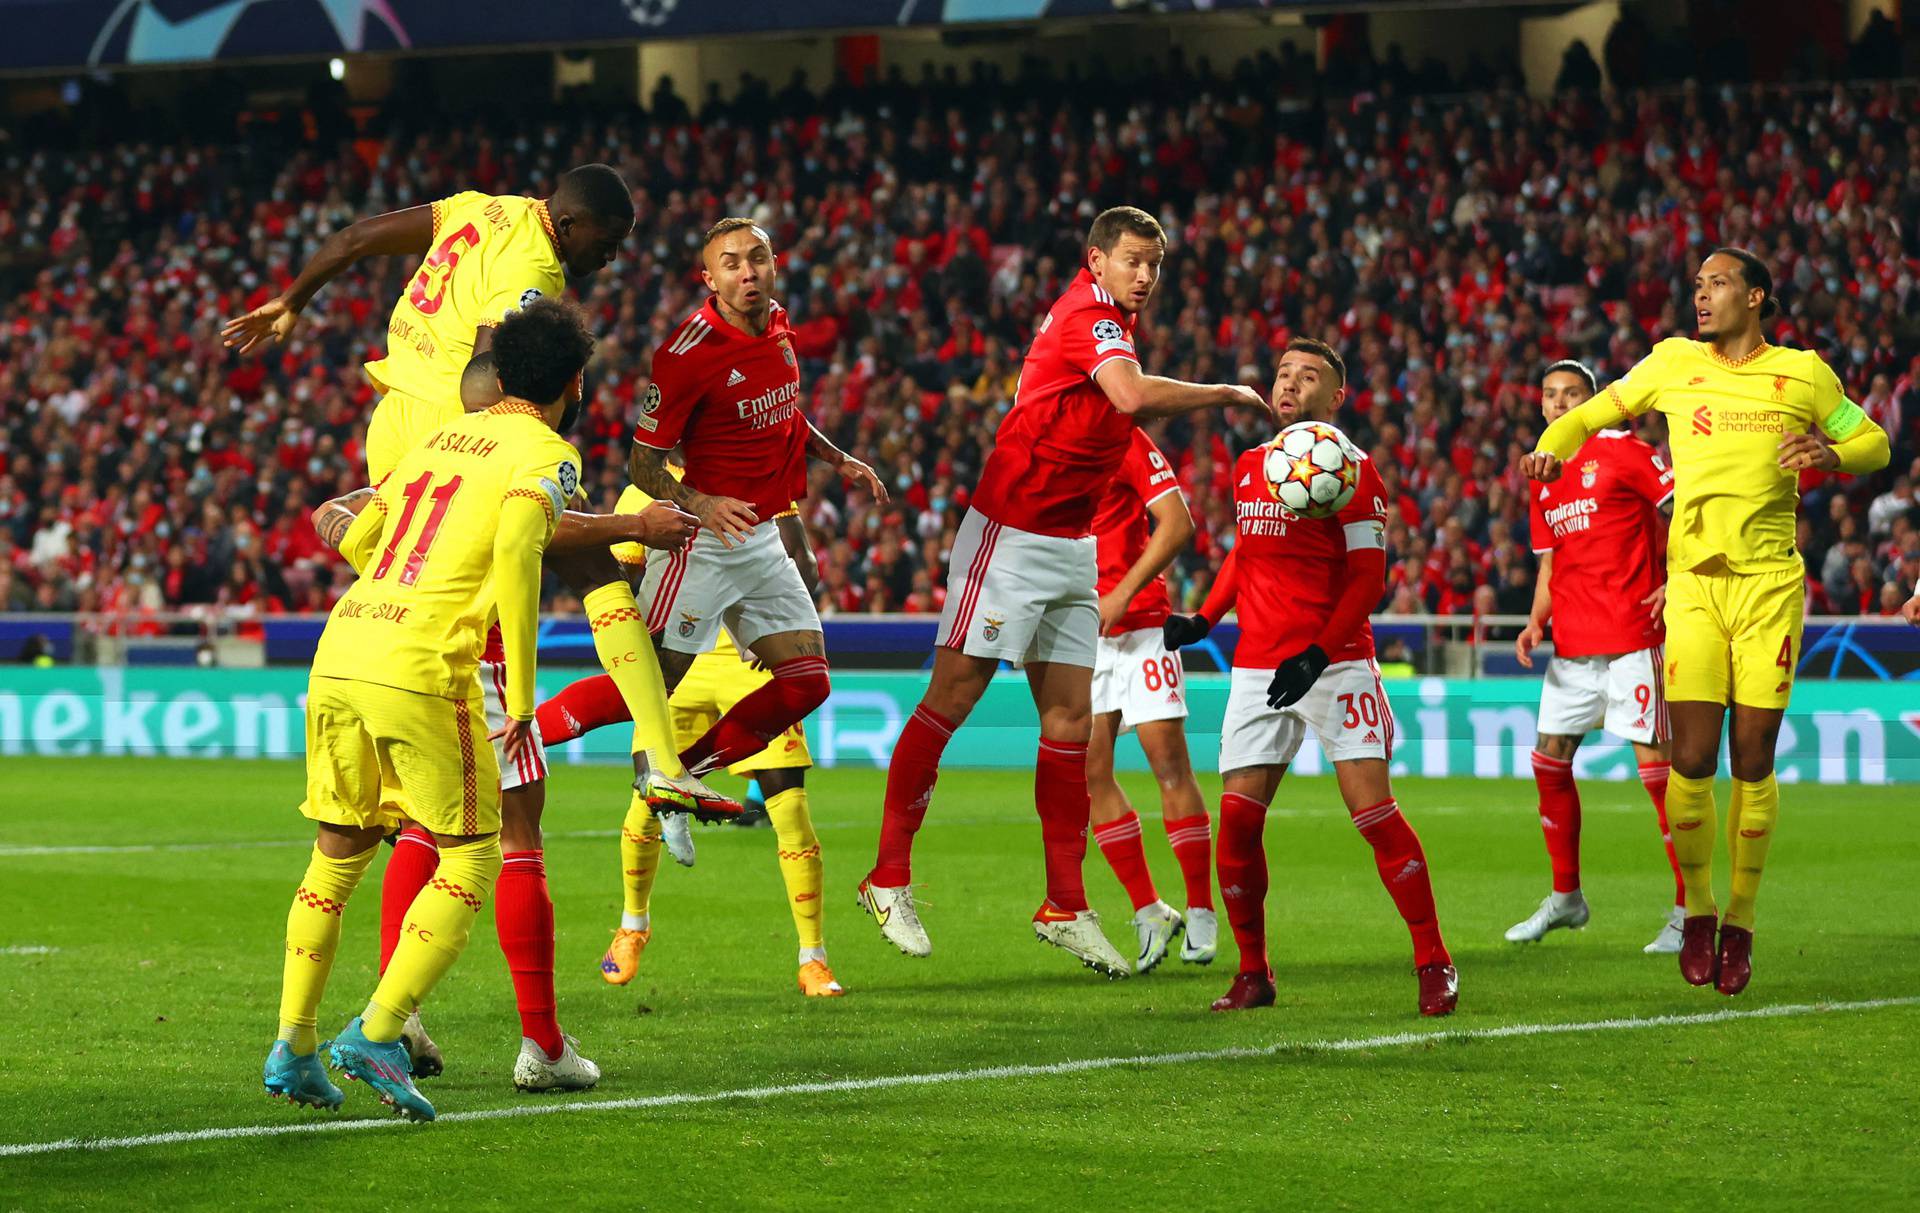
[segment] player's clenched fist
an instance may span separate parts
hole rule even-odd
[[[1528,479],[1542,483],[1551,483],[1559,477],[1562,469],[1561,459],[1546,451],[1534,451],[1522,457],[1520,464],[1520,470]]]
[[[1207,636],[1211,625],[1205,617],[1199,614],[1186,615],[1172,614],[1163,622],[1163,645],[1169,652],[1198,642]]]
[[[680,551],[699,529],[700,521],[697,517],[669,503],[656,501],[636,515],[631,515],[634,534],[633,540],[647,547],[670,552]]]

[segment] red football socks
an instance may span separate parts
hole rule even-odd
[[[1450,963],[1450,956],[1441,937],[1427,864],[1420,841],[1399,810],[1396,801],[1390,799],[1352,814],[1352,820],[1364,839],[1373,847],[1380,877],[1411,933],[1416,968],[1433,963]]]
[[[1171,848],[1182,870],[1186,891],[1186,907],[1212,909],[1211,822],[1205,811],[1191,817],[1165,821],[1165,828]]]
[[[1580,888],[1579,851],[1581,824],[1581,806],[1570,760],[1557,759],[1537,751],[1532,754],[1533,769],[1538,790],[1540,820],[1552,870],[1553,890],[1558,893],[1572,893]]]
[[[511,975],[524,1036],[534,1041],[551,1061],[558,1058],[565,1046],[557,1021],[553,968],[555,951],[554,912],[546,878],[542,850],[512,852],[505,855],[495,891],[496,932]]]
[[[791,659],[773,667],[771,680],[745,697],[679,756],[689,771],[700,775],[757,755],[767,744],[823,703],[831,690],[826,657],[812,656]]]
[[[405,917],[416,896],[424,889],[437,870],[439,854],[431,833],[419,825],[409,824],[402,831],[396,841],[384,871],[382,884],[379,970],[383,975],[402,934]]]
[[[889,763],[876,864],[867,878],[874,885],[887,888],[903,887],[911,882],[911,855],[914,837],[925,817],[937,777],[941,757],[957,725],[922,704],[915,709],[896,740]]]
[[[1676,880],[1675,906],[1685,906],[1685,891],[1667,817],[1666,796],[1671,769],[1670,763],[1660,762],[1638,765],[1639,776],[1656,810],[1662,841]]]
[[[1086,772],[1087,743],[1056,741],[1041,737],[1035,768],[1035,803],[1040,820],[1045,862],[1047,900],[1057,909],[1076,913],[1087,909],[1083,870],[1090,814],[1090,800]]]
[[[1266,939],[1264,902],[1268,889],[1268,870],[1262,835],[1268,807],[1250,797],[1230,792],[1222,794],[1217,862],[1220,886],[1227,917],[1240,952],[1240,972],[1266,974],[1270,968]]]
[[[1092,826],[1093,836],[1103,855],[1124,887],[1136,911],[1159,900],[1147,863],[1143,847],[1141,823],[1136,813],[1130,812],[1122,818]]]
[[[603,726],[630,720],[630,712],[611,675],[602,674],[576,681],[536,708],[536,720],[543,745],[551,747],[576,738]]]

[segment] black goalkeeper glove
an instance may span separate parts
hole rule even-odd
[[[1171,652],[1204,639],[1210,631],[1211,623],[1201,614],[1186,615],[1172,614],[1163,623],[1163,644],[1166,650]]]
[[[1280,663],[1270,683],[1267,701],[1270,707],[1277,709],[1288,707],[1302,699],[1330,662],[1328,656],[1318,645],[1311,645]]]

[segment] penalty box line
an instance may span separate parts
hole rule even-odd
[[[709,1092],[687,1092],[628,1098],[537,1103],[443,1114],[434,1123],[455,1124],[551,1115],[636,1111],[772,1099],[798,1095],[825,1095],[981,1081],[1047,1077],[1133,1067],[1171,1066],[1224,1060],[1259,1059],[1295,1053],[1348,1053],[1420,1045],[1525,1037],[1695,1026],[1741,1020],[1770,1019],[1920,1006],[1920,997],[1909,996],[1858,1001],[1776,1005],[1758,1008],[1560,1023],[1535,1023],[1456,1031],[1412,1031],[1364,1037],[1276,1042],[1272,1044],[1031,1064],[1018,1064],[922,1073],[759,1086]],[[78,1138],[0,1145],[0,1158],[88,1151],[105,1152],[154,1146],[404,1127],[409,1123],[392,1117],[376,1119],[325,1120],[180,1131],[114,1138]]]

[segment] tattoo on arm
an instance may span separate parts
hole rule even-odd
[[[329,508],[324,520],[320,537],[326,546],[337,551],[345,535],[355,520],[355,515],[336,504]]]
[[[632,449],[629,461],[629,478],[642,491],[657,500],[668,501],[686,510],[702,495],[668,473],[666,464],[667,452],[636,443]]]
[[[837,467],[843,463],[848,456],[809,422],[809,434],[806,450],[807,455],[815,460]]]

